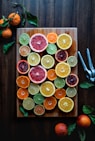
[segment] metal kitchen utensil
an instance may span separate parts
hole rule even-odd
[[[81,62],[84,70],[86,73],[86,78],[92,82],[95,82],[95,71],[92,61],[89,49],[88,47],[86,51],[88,63],[89,67],[89,70],[87,67],[81,54],[79,50],[78,53],[78,54]]]

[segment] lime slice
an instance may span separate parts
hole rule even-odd
[[[66,94],[67,96],[72,98],[73,97],[77,94],[77,89],[74,87],[68,87],[66,90]]]
[[[32,110],[33,109],[35,105],[34,100],[30,97],[26,97],[28,98],[24,99],[22,104],[24,108],[24,109],[28,110]]]
[[[38,116],[40,116],[44,114],[45,112],[45,107],[42,105],[36,105],[34,108],[34,114]]]
[[[34,95],[38,93],[39,91],[39,85],[34,83],[30,83],[29,87],[28,88],[28,92],[32,95]]]
[[[49,69],[53,67],[55,63],[55,62],[54,58],[50,55],[44,55],[41,59],[41,64],[44,68]]]
[[[57,46],[54,44],[48,44],[47,48],[46,49],[47,53],[51,55],[55,54],[57,51]]]
[[[42,104],[44,100],[44,96],[42,95],[40,94],[42,93],[39,93],[35,95],[34,94],[33,99],[36,104]]]
[[[32,66],[35,66],[39,64],[40,62],[40,55],[39,54],[35,52],[31,52],[28,56],[27,59],[28,63]]]
[[[26,33],[22,33],[19,37],[19,43],[22,45],[28,45],[29,44],[30,36]]]
[[[70,56],[67,58],[67,62],[71,67],[75,67],[76,66],[78,61],[76,56]]]
[[[54,84],[56,88],[63,88],[65,85],[65,80],[62,78],[58,77],[54,80]]]

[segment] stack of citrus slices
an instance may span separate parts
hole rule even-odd
[[[17,76],[16,80],[17,88],[17,97],[24,109],[31,112],[36,116],[44,116],[44,115],[47,111],[51,111],[53,112],[56,108],[60,111],[59,112],[67,113],[71,112],[74,108],[74,97],[76,96],[77,92],[77,87],[79,80],[77,74],[72,73],[72,71],[77,65],[77,57],[74,55],[70,56],[68,52],[69,50],[72,46],[73,40],[71,35],[66,33],[63,33],[59,34],[54,32],[50,32],[45,35],[37,32],[30,36],[28,33],[21,33],[19,36],[19,56],[20,56],[17,62]]]

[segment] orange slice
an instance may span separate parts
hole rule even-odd
[[[29,77],[22,75],[20,77],[19,75],[16,79],[16,83],[18,87],[24,88],[28,88],[30,84],[30,80]]]
[[[67,97],[62,97],[64,98],[59,99],[58,104],[58,108],[62,111],[66,113],[71,112],[73,110],[74,106],[74,102],[71,98]]]
[[[17,63],[17,70],[20,74],[24,74],[28,73],[28,72],[30,68],[30,67],[29,63],[25,60],[19,60]]]
[[[55,74],[55,69],[49,69],[47,72],[47,78],[52,81],[56,79],[57,77],[56,72]]]
[[[66,90],[62,88],[58,88],[58,90],[57,88],[54,95],[57,99],[61,99],[61,98],[66,96]]]
[[[28,97],[29,95],[28,90],[24,88],[19,88],[17,91],[17,97],[22,100]]]
[[[69,64],[65,62],[62,62],[58,63],[55,67],[55,69],[56,75],[62,78],[63,78],[67,77],[70,73],[71,72],[71,68]]]
[[[45,98],[44,102],[43,103],[44,106],[46,110],[53,110],[55,107],[57,103],[57,101],[55,97],[52,96],[50,97]]]
[[[66,50],[70,48],[72,44],[72,38],[69,34],[65,33],[61,34],[60,34],[57,39],[57,44],[60,49]]]
[[[47,34],[47,39],[49,43],[56,43],[57,41],[57,34],[55,32],[51,32]]]
[[[46,81],[40,85],[40,92],[43,96],[48,97],[52,96],[55,92],[55,88],[54,84],[50,81]]]

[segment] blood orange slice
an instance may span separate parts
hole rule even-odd
[[[79,79],[77,75],[73,73],[72,73],[69,75],[68,76],[66,79],[66,83],[69,87],[73,87],[77,86],[77,85],[79,81]]]
[[[43,103],[44,106],[46,110],[53,110],[55,107],[57,103],[57,101],[55,97],[52,96],[50,97],[45,98],[44,102]]]
[[[30,67],[29,63],[25,60],[19,60],[17,63],[17,70],[20,74],[24,74],[28,73],[28,72],[30,68]]]
[[[55,55],[55,59],[59,62],[64,61],[66,61],[68,57],[68,52],[65,50],[61,50],[61,49],[57,51]]]
[[[32,50],[36,52],[42,52],[47,48],[48,44],[47,38],[46,38],[44,34],[38,33],[36,33],[31,36],[29,44]]]
[[[39,65],[32,67],[29,71],[28,75],[30,79],[33,83],[39,84],[46,80],[47,76],[47,72],[45,68],[40,65]]]

